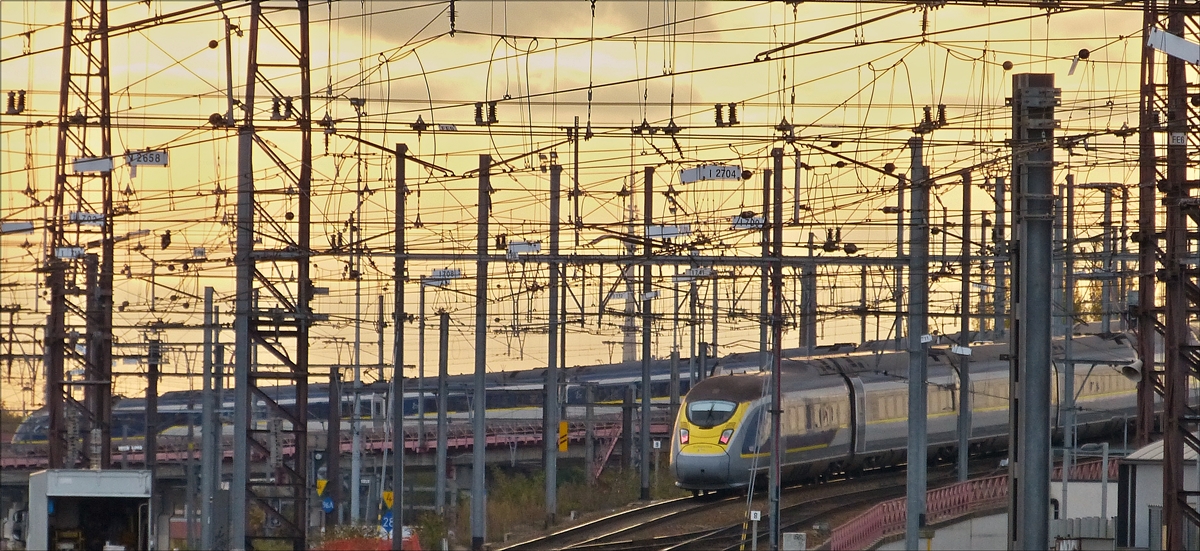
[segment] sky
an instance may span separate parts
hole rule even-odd
[[[508,160],[494,168],[490,234],[549,246],[549,163],[564,164],[564,187],[576,186],[569,130],[576,121],[591,138],[579,142],[578,201],[563,198],[564,255],[624,255],[620,234],[641,234],[644,168],[655,168],[655,198],[654,222],[690,226],[692,233],[672,244],[705,257],[755,258],[761,255],[758,232],[731,228],[731,217],[762,210],[762,174],[775,147],[785,148],[785,254],[844,258],[851,242],[863,258],[896,256],[895,216],[881,210],[898,202],[897,180],[879,169],[905,174],[911,163],[907,144],[928,105],[934,120],[944,104],[946,124],[923,136],[926,163],[936,178],[973,166],[973,233],[994,216],[990,185],[1006,175],[1012,73],[1052,72],[1062,92],[1060,135],[1079,137],[1075,148],[1057,151],[1056,181],[1133,185],[1137,143],[1112,132],[1136,124],[1141,14],[1135,11],[948,6],[925,10],[897,4],[847,2],[509,1],[462,0],[452,3],[375,1],[310,3],[312,118],[332,123],[313,132],[312,271],[316,286],[330,289],[312,304],[330,320],[311,329],[314,371],[362,364],[364,381],[377,379],[379,295],[391,319],[395,168],[392,156],[348,138],[348,134],[387,147],[404,142],[413,156],[445,171],[408,163],[407,252],[414,254],[452,253],[455,259],[409,263],[406,312],[418,313],[418,279],[440,268],[460,268],[464,279],[426,290],[426,313],[451,312],[451,372],[473,369],[474,275],[479,154]],[[145,25],[110,37],[115,202],[128,212],[114,220],[115,235],[138,235],[117,245],[114,300],[120,395],[144,393],[146,328],[155,321],[180,327],[168,331],[165,390],[197,387],[204,287],[215,287],[225,343],[231,342],[237,130],[209,123],[236,99],[235,118],[244,119],[250,16],[246,3],[228,2],[222,13],[204,2],[109,2],[110,26],[143,21],[197,7],[192,18]],[[0,236],[0,306],[20,306],[13,316],[0,315],[0,330],[18,358],[4,366],[0,402],[22,410],[40,404],[40,340],[48,296],[36,270],[45,260],[46,205],[53,192],[56,127],[62,74],[62,2],[32,1],[0,3],[0,92],[26,90],[24,112],[0,115],[0,220],[34,223],[34,233]],[[286,98],[301,95],[296,70],[272,68],[256,88],[253,117],[262,142],[253,159],[264,248],[296,234],[297,194],[272,154],[293,171],[300,160],[295,118],[286,118]],[[488,370],[539,368],[547,363],[545,262],[494,262],[489,273]],[[622,301],[607,296],[622,289],[619,266],[569,266],[567,366],[622,360]],[[872,267],[863,290],[858,267],[821,267],[819,343],[860,341],[859,300],[883,312],[895,310],[893,272]],[[721,267],[718,317],[722,353],[758,349],[759,279],[755,269]],[[655,270],[657,320],[653,346],[655,358],[689,349],[688,303],[671,282],[675,267]],[[943,177],[933,192],[934,255],[957,256],[963,192],[959,178]],[[930,310],[952,315],[959,306],[957,264],[939,261]],[[1080,189],[1076,208],[1081,237],[1098,236],[1104,193]],[[683,182],[680,171],[706,164],[735,165],[751,173],[750,179]],[[170,166],[130,168],[120,155],[137,150],[168,150]],[[265,31],[257,52],[261,64],[295,59]],[[349,279],[352,227],[359,229],[365,251],[361,281]],[[701,341],[711,332],[711,287],[699,285]],[[280,34],[297,43],[300,27],[292,14],[271,13]],[[867,338],[891,338],[892,318],[867,319]],[[475,103],[495,101],[497,123],[476,125]],[[418,364],[415,322],[406,328],[406,364]],[[787,274],[787,316],[795,314],[796,277]],[[934,331],[955,333],[958,321],[947,316],[930,322]],[[435,330],[426,345],[426,372],[436,369]],[[715,103],[727,123],[734,103],[738,124],[716,125]],[[272,121],[272,89],[278,92],[282,120]],[[391,328],[386,329],[382,362],[391,362]],[[288,265],[259,267],[286,281]],[[777,128],[784,119],[794,127],[790,143]],[[973,253],[985,252],[990,238],[976,237]],[[789,325],[784,342],[793,347],[800,337]],[[95,192],[78,209],[95,212]]]

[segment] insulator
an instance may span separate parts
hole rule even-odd
[[[729,119],[729,125],[736,125],[740,123],[737,116],[737,103],[728,103]]]
[[[285,99],[284,110],[284,116],[286,119],[290,119],[293,117],[294,109],[293,102],[293,98],[289,97]]]
[[[483,112],[483,102],[476,102],[474,105],[474,113],[475,123],[478,127],[484,125]]]
[[[280,107],[281,107],[279,98],[272,98],[272,109],[271,120],[275,121],[282,120],[282,116],[280,111]]]
[[[723,112],[724,106],[723,104],[714,104],[715,114],[715,123],[717,127],[722,127],[725,125],[724,122]]]
[[[926,106],[923,108],[924,116],[924,123],[928,124],[932,124],[931,106]]]
[[[497,101],[490,101],[488,104],[488,124],[495,124],[498,122],[497,113]]]
[[[13,115],[17,113],[16,108],[15,98],[16,94],[14,91],[9,91],[7,94],[7,98],[5,114],[9,115]]]
[[[941,127],[946,124],[946,104],[938,104],[938,113],[937,126]]]

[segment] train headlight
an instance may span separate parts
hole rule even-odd
[[[720,444],[724,445],[728,444],[731,438],[734,429],[725,429],[721,434],[719,440]]]
[[[680,429],[679,434],[680,445],[685,445],[689,443],[689,433],[688,429]]]

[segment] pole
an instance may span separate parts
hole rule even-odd
[[[1107,333],[1111,332],[1112,301],[1114,268],[1114,243],[1116,239],[1116,234],[1112,219],[1113,211],[1112,199],[1114,187],[1106,184],[1102,189],[1105,198],[1103,206],[1103,236],[1102,240],[1103,268],[1106,277],[1101,281],[1101,333]]]
[[[594,415],[595,383],[589,382],[584,382],[585,402],[585,463],[586,479],[589,486],[594,485],[595,481],[595,438]]]
[[[800,221],[800,215],[801,209],[800,196],[802,175],[802,171],[804,164],[801,160],[801,154],[798,147],[795,152],[795,166],[794,175],[793,198],[793,213],[792,222],[798,225]]]
[[[1135,440],[1137,446],[1143,446],[1152,442],[1155,423],[1157,368],[1154,362],[1146,359],[1156,357],[1157,330],[1149,330],[1157,324],[1159,313],[1155,306],[1157,288],[1158,238],[1154,237],[1157,233],[1159,166],[1155,132],[1138,132],[1138,180],[1137,221],[1138,265],[1136,307],[1132,309],[1137,338],[1137,354],[1144,362],[1143,373],[1137,384],[1137,410]],[[1152,128],[1159,117],[1157,103],[1160,91],[1155,81],[1161,69],[1155,69],[1156,51],[1150,44],[1143,44],[1140,68],[1139,128]],[[1158,1],[1149,1],[1143,7],[1143,28],[1148,29],[1159,24]]]
[[[393,450],[393,524],[392,551],[401,551],[404,521],[404,473],[405,435],[403,398],[404,376],[404,324],[406,320],[405,305],[405,284],[407,272],[406,227],[406,199],[408,192],[406,180],[406,158],[408,150],[406,144],[395,144],[396,170],[396,187],[395,208],[396,212],[395,231],[396,248],[395,257],[393,323],[393,370],[391,394],[393,398],[392,402]],[[380,342],[381,376],[383,367],[382,362],[382,296],[380,303],[381,319]],[[419,389],[418,403],[423,402],[423,395]]]
[[[386,327],[384,304],[384,295],[377,295],[377,337],[378,363],[377,367],[378,371],[378,380],[382,381],[386,380],[385,372],[384,337],[384,331]]]
[[[196,499],[198,481],[195,469],[194,412],[194,403],[189,403],[189,410],[187,430],[187,456],[185,460],[186,478],[185,505],[186,539],[189,549],[196,547],[197,543],[196,539],[195,526],[197,520]]]
[[[759,339],[759,369],[765,369],[768,361],[768,332],[770,324],[768,305],[768,298],[770,283],[771,266],[764,265],[760,266],[760,297],[759,316],[760,324]],[[762,192],[763,206],[763,221],[761,241],[761,253],[764,258],[769,257],[771,244],[771,231],[770,226],[767,222],[771,204],[771,185],[772,169],[764,169],[763,174]]]
[[[1005,179],[998,176],[995,180],[994,192],[995,202],[995,218],[993,240],[994,253],[993,258],[994,287],[993,292],[993,331],[998,335],[1004,334],[1008,314],[1005,309],[1006,299],[1006,273],[1009,257],[1008,244],[1006,238],[1006,208]]]
[[[718,340],[719,322],[718,313],[719,277],[717,271],[714,269],[712,277],[712,316],[711,339],[711,349],[708,356],[712,358],[714,365],[718,360],[719,356],[718,349]],[[702,364],[702,369],[706,368],[706,364]],[[707,373],[702,376],[702,378],[707,377]]]
[[[774,248],[772,259],[772,313],[771,317],[773,356],[772,364],[771,441],[772,446],[770,471],[771,481],[769,489],[771,512],[769,517],[771,550],[776,551],[780,548],[781,536],[780,502],[781,494],[781,466],[786,448],[781,443],[783,434],[781,424],[783,406],[781,385],[782,381],[783,277],[783,240],[782,207],[783,199],[782,186],[783,150],[775,147],[772,151],[774,167],[773,214],[769,219],[772,229],[772,241]],[[769,222],[764,211],[764,223]]]
[[[642,359],[641,408],[641,429],[639,455],[641,482],[641,500],[646,501],[650,499],[650,465],[649,461],[651,418],[651,345],[652,301],[650,297],[652,290],[652,246],[650,235],[653,212],[653,189],[654,167],[645,167],[644,172],[644,211],[643,215],[644,261],[642,268]]]
[[[573,222],[575,229],[575,238],[574,245],[577,249],[580,245],[580,230],[582,226],[580,207],[581,194],[580,183],[580,148],[579,117],[575,115],[572,135],[574,148],[573,151],[573,188],[571,194],[573,201],[574,211]]]
[[[559,232],[561,180],[562,166],[553,163],[550,167],[550,191],[549,235],[550,255],[548,357],[545,386],[544,416],[545,482],[546,501],[545,506],[545,528],[555,525],[557,510],[557,497],[558,423],[558,373],[557,369],[558,351],[558,325],[559,265],[557,261],[559,250]]]
[[[146,410],[145,437],[143,449],[145,468],[155,474],[157,463],[157,438],[159,429],[158,414],[158,381],[160,377],[161,347],[159,338],[155,336],[149,340],[148,364],[146,398]]]
[[[863,265],[860,269],[860,286],[859,309],[861,313],[860,318],[860,343],[865,343],[867,339],[867,318],[868,314],[867,303],[867,267]]]
[[[1011,388],[1009,466],[1010,478],[1009,549],[1038,549],[1047,547],[1049,539],[1050,428],[1051,350],[1051,281],[1053,221],[1053,107],[1060,91],[1054,87],[1054,74],[1013,74],[1013,226],[1017,234],[1012,301],[1013,352],[1011,356],[1010,379]]]
[[[1063,265],[1064,269],[1064,299],[1063,303],[1065,326],[1063,355],[1064,359],[1062,367],[1063,377],[1062,395],[1060,399],[1062,407],[1063,441],[1061,518],[1069,518],[1068,513],[1069,474],[1074,465],[1076,442],[1075,364],[1072,350],[1074,316],[1075,280],[1073,267],[1075,242],[1074,223],[1074,174],[1067,174],[1064,193],[1065,197],[1065,232]]]
[[[689,330],[690,332],[688,365],[690,378],[690,385],[693,386],[701,380],[700,372],[701,368],[697,361],[697,345],[698,341],[697,326],[699,322],[697,318],[697,302],[698,288],[695,279],[691,278],[688,283],[689,303]]]
[[[473,410],[473,446],[471,515],[472,551],[483,551],[486,519],[485,488],[486,450],[482,444],[486,442],[486,391],[485,387],[487,332],[488,227],[490,208],[490,176],[491,156],[485,154],[479,156],[477,263],[475,298],[475,361]]]
[[[895,316],[893,328],[894,347],[897,351],[901,350],[903,333],[904,329],[902,319],[904,305],[903,292],[903,285],[901,281],[903,270],[901,266],[897,265],[893,268],[894,284]],[[905,198],[905,185],[902,181],[897,188],[896,249],[897,258],[904,256],[904,243],[905,239],[904,226]]]
[[[437,412],[437,442],[435,471],[436,475],[435,502],[435,508],[438,515],[444,516],[446,512],[446,493],[448,428],[447,424],[448,392],[447,382],[448,374],[448,337],[449,313],[442,310],[439,314],[439,334]]]
[[[967,482],[969,475],[968,468],[969,450],[972,422],[971,399],[970,356],[968,351],[971,344],[970,333],[970,287],[971,253],[970,249],[971,219],[971,174],[965,171],[962,176],[963,197],[961,281],[961,333],[959,344],[966,353],[959,355],[959,404],[958,427],[958,482]]]
[[[417,402],[418,442],[418,449],[424,451],[426,439],[425,426],[425,373],[426,307],[425,297],[426,293],[426,277],[422,275],[419,282],[418,331],[418,398]]]
[[[219,406],[213,380],[213,334],[215,330],[213,320],[214,287],[206,287],[204,293],[205,302],[202,358],[203,380],[201,446],[201,549],[215,549],[215,526],[213,522],[214,499],[218,485],[220,456],[218,446],[221,431],[218,421],[217,410]]]
[[[1102,452],[1101,493],[1101,515],[1102,525],[1106,530],[1109,522],[1108,511],[1108,484],[1109,462],[1109,443],[1105,441],[1101,443]]]
[[[338,525],[341,521],[343,479],[341,469],[341,419],[342,397],[339,366],[330,366],[329,379],[329,406],[327,426],[326,455],[326,475],[327,481],[326,495],[333,503],[333,510],[326,514],[325,522],[326,528]]]
[[[908,409],[907,490],[906,549],[916,549],[919,543],[920,530],[925,524],[927,477],[927,428],[926,345],[928,302],[929,190],[927,170],[923,164],[923,137],[914,135],[909,141],[911,160],[910,264],[908,277],[909,297],[909,309],[907,337],[909,358],[908,385],[909,392]]]

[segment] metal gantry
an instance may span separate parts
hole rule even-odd
[[[113,249],[116,210],[113,203],[107,0],[77,1],[65,1],[64,31],[54,186],[47,223],[49,238],[43,269],[50,294],[50,309],[46,324],[44,349],[50,422],[49,451],[51,468],[73,468],[83,452],[94,467],[107,468],[110,464]],[[84,400],[80,403],[74,390],[82,385]],[[80,372],[83,380],[72,380]]]
[[[1138,318],[1143,358],[1153,359],[1155,328],[1163,333],[1164,368],[1160,382],[1165,401],[1162,421],[1163,439],[1163,515],[1167,549],[1181,549],[1196,543],[1187,541],[1187,525],[1200,526],[1200,514],[1189,500],[1200,495],[1200,491],[1183,487],[1184,449],[1200,450],[1200,443],[1195,434],[1200,418],[1191,395],[1200,377],[1200,351],[1189,329],[1200,309],[1200,271],[1195,264],[1195,252],[1200,244],[1200,203],[1193,192],[1198,186],[1188,173],[1188,149],[1197,147],[1197,135],[1190,121],[1196,116],[1194,97],[1189,82],[1197,77],[1196,65],[1175,55],[1161,55],[1148,47],[1143,55],[1142,140],[1141,222],[1139,240],[1143,255],[1140,309],[1145,313]],[[1160,3],[1150,0],[1146,6],[1145,33],[1160,29],[1194,43],[1198,40],[1200,18],[1193,3],[1169,0],[1162,12]],[[1145,214],[1158,198],[1165,207],[1165,228],[1161,234],[1153,225],[1159,219]],[[1153,306],[1151,290],[1160,282],[1165,292],[1161,310]],[[1166,89],[1156,84],[1156,59],[1165,61]],[[1165,165],[1155,146],[1157,133],[1165,133]],[[1144,416],[1153,409],[1148,396],[1138,412]],[[1147,383],[1157,386],[1158,381],[1147,368]],[[1153,254],[1160,264],[1146,264]],[[1152,324],[1161,312],[1162,326]],[[1165,119],[1155,117],[1165,113]]]
[[[238,170],[235,322],[235,423],[230,545],[236,549],[254,548],[254,540],[283,540],[297,551],[306,549],[307,505],[312,488],[308,466],[307,409],[309,366],[309,330],[315,319],[309,304],[313,290],[310,278],[311,130],[311,102],[308,1],[272,2],[257,0],[250,4],[247,74],[238,136],[239,156]],[[282,175],[277,188],[254,180],[254,158],[263,158]],[[266,388],[286,384],[295,389],[294,401],[286,404]],[[269,211],[267,202],[258,199],[269,195],[287,197],[281,212]],[[299,164],[286,163],[282,147],[299,158]],[[270,141],[261,135],[271,131]]]

